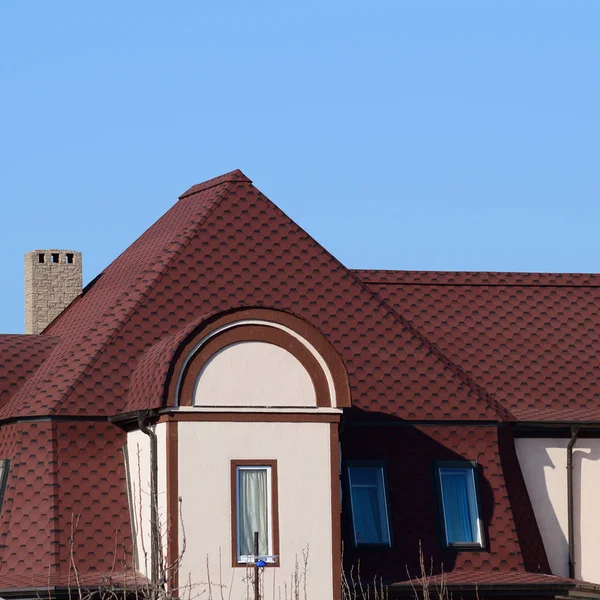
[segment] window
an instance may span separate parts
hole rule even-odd
[[[277,464],[275,460],[249,461],[231,461],[232,489],[232,510],[233,565],[253,563],[255,559],[255,533],[258,533],[258,557],[271,565],[277,561],[278,549],[277,477]]]
[[[348,466],[348,480],[354,541],[357,546],[368,545],[374,545],[391,546],[391,541],[388,514],[384,469],[382,465],[363,463],[355,463]]]
[[[1,512],[8,480],[9,469],[10,465],[10,459],[0,459],[0,512]]]
[[[476,463],[466,462],[437,462],[436,484],[438,488],[440,505],[440,514],[445,543],[448,547],[483,547],[483,534],[480,516],[477,479]]]

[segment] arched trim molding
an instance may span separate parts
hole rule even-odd
[[[350,394],[346,370],[340,357],[322,334],[302,320],[290,314],[270,309],[255,308],[257,309],[245,309],[224,315],[212,321],[193,336],[185,345],[175,365],[173,378],[170,385],[169,396],[171,403],[181,406],[192,406],[196,382],[206,364],[222,349],[241,342],[256,341],[275,345],[291,353],[300,363],[309,374],[315,390],[317,407],[334,407],[341,408],[350,406]]]

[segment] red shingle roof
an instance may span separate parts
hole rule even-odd
[[[404,319],[379,300],[352,274],[264,196],[241,172],[236,171],[189,189],[171,209],[98,276],[94,284],[47,329],[48,334],[61,337],[52,355],[0,412],[0,419],[23,415],[111,415],[139,408],[156,408],[162,403],[162,394],[147,395],[147,389],[162,390],[168,369],[167,353],[155,352],[158,365],[145,365],[146,381],[136,375],[136,389],[144,389],[144,395],[130,394],[131,376],[139,361],[154,346],[187,329],[200,318],[238,307],[266,306],[286,311],[310,322],[326,336],[347,365],[354,404],[366,409],[386,412],[408,419],[503,419],[511,417]]]
[[[432,575],[427,583],[433,588],[440,585],[443,579],[452,591],[471,588],[475,586],[488,590],[497,587],[509,586],[515,595],[522,588],[527,588],[533,585],[540,586],[541,590],[547,587],[561,587],[565,589],[584,589],[591,592],[600,592],[600,586],[577,580],[546,574],[525,572],[475,569],[475,570],[462,570],[454,571],[440,575]],[[420,577],[411,580],[399,582],[391,585],[396,589],[401,587],[420,588]]]
[[[600,342],[600,275],[523,274],[519,273],[434,273],[424,272],[354,271],[372,290],[402,313],[421,333],[434,342],[441,352],[461,368],[518,420],[533,421],[600,421],[600,359],[596,350]]]
[[[19,390],[48,356],[58,341],[57,337],[37,335],[0,335],[0,407],[4,406],[10,398],[16,394]]]

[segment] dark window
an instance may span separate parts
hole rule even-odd
[[[74,255],[71,253],[67,253],[66,256],[66,263],[69,264],[73,264],[74,260]]]
[[[358,463],[348,465],[347,471],[350,496],[352,523],[354,541],[357,546],[366,545],[376,545],[391,546],[391,540],[388,513],[385,474],[383,465],[377,464]]]
[[[58,263],[59,261],[59,254],[57,253],[52,253],[51,255],[52,259],[52,263]]]
[[[45,257],[44,253],[40,253],[38,256],[39,263],[42,264],[45,262]]]
[[[480,514],[480,507],[478,491],[478,479],[477,464],[466,461],[460,462],[438,462],[436,466],[436,486],[439,494],[440,514],[445,545],[451,547],[484,547],[483,529]]]
[[[1,512],[6,490],[8,479],[10,464],[10,459],[0,459],[0,512]]]

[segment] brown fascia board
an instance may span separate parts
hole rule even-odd
[[[137,429],[138,419],[141,416],[150,419],[153,423],[159,418],[159,414],[157,411],[150,409],[145,409],[143,410],[133,411],[109,416],[104,419],[107,420],[111,423],[121,428],[126,431]]]
[[[559,421],[537,422],[524,422],[511,423],[514,430],[515,437],[571,437],[571,429],[574,425],[580,428],[580,433],[578,437],[587,437],[591,438],[600,437],[600,422],[590,421],[585,422],[577,421]]]
[[[363,427],[404,427],[441,426],[455,427],[459,426],[478,427],[492,427],[501,426],[506,423],[496,420],[425,420],[403,420],[392,418],[379,420],[375,419],[348,419],[344,421],[344,427],[348,428]]]

